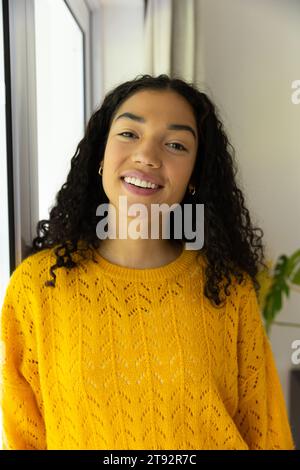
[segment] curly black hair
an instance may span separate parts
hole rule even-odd
[[[184,97],[191,106],[195,116],[199,138],[196,160],[191,178],[196,188],[196,194],[191,198],[188,190],[180,204],[204,204],[205,217],[203,254],[206,260],[204,295],[218,306],[220,305],[220,287],[223,280],[227,280],[224,290],[227,297],[229,294],[228,288],[232,284],[231,276],[236,276],[240,284],[246,272],[252,280],[257,294],[260,286],[256,277],[261,266],[266,267],[264,263],[264,247],[262,243],[263,230],[253,227],[242,191],[238,188],[236,180],[237,167],[235,161],[235,152],[227,137],[215,106],[204,92],[200,92],[193,83],[189,83],[177,76],[172,78],[164,73],[156,77],[146,74],[137,76],[133,80],[122,83],[106,94],[101,106],[92,114],[86,127],[85,134],[71,160],[71,167],[66,181],[58,192],[48,220],[40,220],[37,224],[37,236],[33,240],[29,255],[48,248],[53,248],[57,262],[49,269],[53,279],[46,282],[48,286],[55,286],[56,277],[54,270],[61,267],[71,268],[78,266],[71,253],[78,254],[85,259],[98,248],[101,242],[96,233],[96,226],[100,218],[96,214],[96,209],[100,204],[109,202],[102,185],[102,179],[98,173],[100,162],[103,158],[107,139],[111,123],[120,105],[132,95],[141,90],[172,90]],[[183,236],[181,242],[187,241]]]

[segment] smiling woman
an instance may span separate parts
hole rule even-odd
[[[138,202],[144,204],[149,211],[153,204],[165,204],[171,206],[182,201],[194,167],[197,151],[197,141],[196,120],[191,106],[182,96],[171,90],[150,90],[140,91],[127,98],[119,107],[112,119],[104,153],[102,182],[104,190],[111,204],[119,211],[118,200],[120,195],[127,196],[129,205]],[[172,252],[174,242],[162,242],[161,236],[157,239],[151,237],[144,239],[132,240],[128,237],[115,240],[105,239],[100,247],[100,252],[106,255],[110,261],[118,262],[125,266],[141,267],[145,268],[153,266],[153,260],[158,259],[160,264],[164,264]],[[153,189],[145,189],[137,186],[146,185],[148,181],[158,185]],[[125,181],[122,177],[125,176],[138,178]],[[129,214],[123,213],[123,217],[127,219]],[[148,217],[150,226],[152,217]],[[177,248],[173,253],[177,254]],[[120,178],[122,182],[120,187]]]
[[[107,94],[101,106],[91,117],[83,139],[78,145],[66,183],[60,189],[48,220],[39,221],[31,253],[17,268],[11,278],[3,306],[1,338],[5,347],[2,402],[6,449],[295,449],[272,349],[264,329],[257,300],[258,283],[256,276],[264,260],[264,248],[244,204],[244,197],[235,180],[236,169],[229,143],[211,100],[194,86],[178,78],[144,75],[123,83]],[[108,203],[115,207],[122,225],[129,215],[118,204],[121,195],[131,204],[142,203],[148,210],[155,204],[180,205],[185,219],[185,205],[205,205],[204,245],[202,250],[188,250],[185,236],[177,240],[175,230],[167,240],[162,237],[142,239],[122,238],[100,240],[96,233],[98,205]],[[149,182],[160,186],[154,192],[140,187]]]

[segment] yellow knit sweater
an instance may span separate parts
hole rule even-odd
[[[56,287],[45,287],[44,282],[51,277],[48,269],[56,262],[52,251],[48,249],[25,258],[12,274],[6,293],[1,319],[1,335],[4,352],[2,363],[2,389],[3,441],[4,449],[145,449],[149,450],[224,449],[295,449],[282,390],[269,341],[264,329],[253,284],[249,276],[240,286],[236,280],[224,307],[218,309],[203,295],[205,259],[199,251],[184,250],[176,260],[161,267],[143,270],[123,267],[109,262],[96,252],[95,262],[91,259],[72,269],[60,268],[56,270]]]

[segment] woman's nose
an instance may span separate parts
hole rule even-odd
[[[161,167],[161,160],[159,152],[157,148],[154,144],[148,144],[139,147],[134,153],[132,157],[134,162],[139,162],[144,164],[157,167]]]
[[[140,157],[134,157],[133,160],[136,163],[141,163],[145,165],[153,167],[158,168],[161,166],[161,162],[159,160],[152,158],[145,158],[142,156],[143,157],[138,156]]]

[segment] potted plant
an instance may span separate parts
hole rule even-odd
[[[290,291],[291,289],[300,293],[300,250],[297,250],[289,257],[285,255],[280,255],[273,269],[271,262],[266,263],[268,267],[258,273],[257,278],[261,285],[261,288],[259,294],[259,303],[261,307],[267,334],[269,334],[271,325],[274,324],[286,326],[293,326],[300,327],[300,323],[279,322],[274,320],[282,308],[284,296],[289,297]]]

